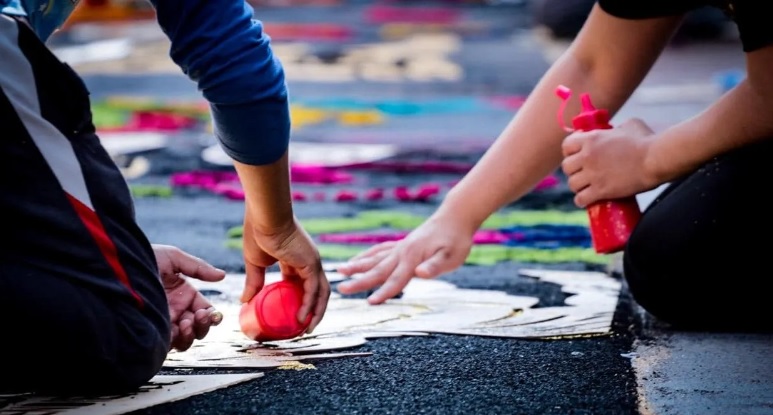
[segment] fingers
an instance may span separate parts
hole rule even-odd
[[[344,267],[339,267],[337,271],[345,275],[350,276],[354,274],[366,272],[371,269],[390,254],[390,249],[384,249],[369,256],[354,260],[350,260]]]
[[[385,282],[389,275],[391,275],[397,265],[397,256],[393,253],[384,259],[377,265],[360,276],[356,278],[339,283],[337,287],[338,291],[344,294],[351,294],[372,289],[380,285]]]
[[[578,193],[590,185],[590,180],[588,175],[584,171],[580,171],[574,174],[573,174],[567,178],[567,184],[571,191],[575,193]]]
[[[173,323],[171,327],[171,335],[170,350],[175,348],[174,345],[176,344],[178,336],[179,336],[179,328],[176,323]]]
[[[575,205],[581,208],[584,208],[595,202],[599,199],[595,192],[593,188],[589,186],[580,191],[575,195],[574,200]]]
[[[200,293],[196,293],[187,308],[179,309],[181,307],[170,307],[171,320],[172,324],[172,337],[171,348],[183,351],[190,347],[194,340],[199,340],[204,338],[208,333],[211,327],[218,325],[222,321],[223,315],[214,309],[211,305]]]
[[[435,278],[441,274],[452,270],[456,264],[452,264],[452,252],[446,248],[442,248],[436,252],[431,257],[420,264],[415,269],[415,275],[421,278]]]
[[[206,309],[210,309],[211,311],[215,311],[212,305],[208,299],[192,286],[191,285],[191,289],[195,291],[195,294],[192,299],[190,304],[189,309],[195,311]]]
[[[176,324],[179,320],[186,308],[185,305],[179,305],[182,304],[187,304],[185,298],[181,301],[174,298],[170,298],[169,293],[167,293],[167,300],[169,304],[169,308],[170,320],[171,322]],[[171,295],[175,295],[178,293],[176,292]]]
[[[401,261],[395,268],[392,274],[388,277],[386,281],[378,290],[368,297],[368,302],[371,304],[380,304],[389,299],[398,295],[414,276],[414,272],[415,267],[407,257],[405,260]]]
[[[583,158],[578,154],[574,154],[569,156],[565,157],[561,164],[561,167],[566,176],[570,176],[577,173],[582,170],[583,162]]]
[[[213,308],[201,309],[196,310],[194,314],[193,327],[193,332],[195,339],[200,340],[204,338],[208,334],[209,330],[212,325],[212,322],[210,317],[213,310],[215,310]]]
[[[323,275],[318,292],[315,306],[313,312],[313,317],[306,333],[311,333],[318,326],[325,314],[331,291],[329,283]]]
[[[245,264],[246,276],[244,289],[240,300],[243,303],[249,302],[263,287],[265,279],[265,268],[248,263]]]
[[[215,267],[203,260],[179,249],[175,248],[173,249],[168,249],[167,253],[172,263],[175,272],[179,272],[191,277],[206,281],[217,281],[222,280],[225,276],[225,271]]]
[[[298,312],[297,316],[298,322],[305,322],[309,314],[315,307],[320,286],[322,280],[327,281],[327,278],[321,268],[317,268],[315,267],[313,271],[300,271],[299,275],[303,280],[303,284],[304,292],[302,304]]]
[[[195,318],[194,313],[186,310],[181,316],[176,326],[178,330],[177,336],[173,338],[172,347],[173,348],[180,351],[185,351],[191,346],[195,338],[195,335],[193,327]]]
[[[398,241],[388,241],[373,246],[349,259],[346,264],[344,264],[338,267],[337,271],[346,275],[349,275],[358,271],[350,271],[352,264],[361,260],[389,251],[396,245]]]
[[[597,186],[591,186],[590,176],[583,171],[580,171],[568,177],[567,184],[571,191],[575,193],[574,204],[580,208],[584,208],[597,199],[596,191],[600,188]]]
[[[205,337],[211,326],[219,324],[222,319],[222,313],[215,314],[215,309],[212,305],[201,293],[197,292],[192,301],[190,308],[194,313],[194,333],[196,339],[201,339]],[[215,318],[213,320],[213,314]]]
[[[584,142],[588,139],[589,135],[594,133],[584,132],[574,132],[565,138],[562,143],[562,153],[564,157],[567,157],[577,153],[581,150]]]

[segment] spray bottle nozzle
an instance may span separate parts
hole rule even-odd
[[[609,119],[608,111],[602,109],[598,109],[594,106],[588,93],[580,94],[581,112],[571,120],[574,128],[567,127],[564,118],[564,114],[568,101],[573,92],[566,86],[561,85],[556,88],[555,93],[563,101],[558,112],[558,120],[559,124],[566,132],[571,133],[577,130],[586,131],[599,128],[611,128],[608,123]]]
[[[597,111],[596,107],[592,104],[591,99],[589,94],[585,93],[581,95],[581,101],[582,111],[583,113],[588,112]]]

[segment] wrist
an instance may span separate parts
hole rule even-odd
[[[655,144],[656,140],[652,140],[652,142],[645,146],[643,150],[644,154],[642,160],[643,160],[642,167],[644,177],[642,178],[647,185],[655,184],[658,181],[661,174],[660,172],[662,168],[660,165],[661,161]]]
[[[295,220],[291,195],[287,153],[277,161],[271,164],[258,166],[244,164],[234,160],[234,164],[239,175],[245,194],[245,210],[246,218],[254,230],[266,235],[275,235],[283,233],[295,227]]]
[[[463,202],[465,198],[458,196],[453,188],[438,208],[431,216],[429,220],[433,222],[447,224],[471,234],[480,228],[489,215],[478,212],[473,208],[473,204]]]
[[[668,149],[663,138],[662,133],[656,133],[645,139],[643,163],[643,175],[642,179],[647,186],[653,188],[674,179],[679,175],[669,164],[671,161],[668,156]]]
[[[276,237],[285,236],[293,233],[297,227],[296,219],[290,207],[286,212],[274,212],[271,214],[266,214],[266,212],[254,212],[248,209],[246,214],[250,215],[249,222],[254,232],[267,237]]]

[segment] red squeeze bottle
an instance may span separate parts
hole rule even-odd
[[[297,314],[302,304],[304,291],[300,280],[284,280],[267,285],[247,303],[242,306],[239,317],[240,326],[243,333],[252,340],[261,341],[270,341],[291,339],[301,335],[308,327],[311,321],[311,313],[302,325],[297,319]]]
[[[587,207],[590,223],[590,229],[592,241],[595,251],[602,254],[618,252],[623,249],[641,216],[641,211],[634,196],[619,199],[600,201]],[[571,132],[575,130],[588,131],[599,129],[611,129],[608,111],[604,109],[598,109],[594,107],[588,94],[584,93],[580,96],[582,108],[582,112],[572,119],[574,130],[564,126],[563,115],[566,104],[572,93],[570,89],[564,86],[559,86],[556,90],[556,95],[564,101],[558,112],[559,122],[567,132]]]

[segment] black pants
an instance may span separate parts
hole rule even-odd
[[[0,14],[0,192],[0,303],[5,311],[0,337],[0,388],[86,394],[126,391],[141,385],[158,372],[169,349],[170,326],[168,308],[150,243],[135,222],[133,204],[126,182],[96,136],[91,119],[88,92],[78,76],[55,57],[27,26]]]
[[[624,251],[624,273],[633,297],[648,312],[677,328],[704,330],[737,331],[769,331],[773,326],[770,312],[771,293],[763,288],[773,275],[772,257],[773,215],[767,200],[773,177],[773,139],[717,157],[692,174],[668,187],[645,212]]]

